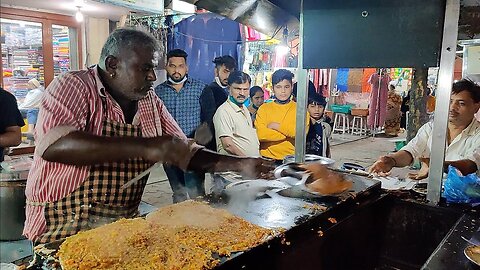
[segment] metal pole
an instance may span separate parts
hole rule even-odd
[[[303,69],[303,59],[304,23],[303,4],[303,0],[301,0],[300,14],[299,37],[298,69],[297,72],[298,77],[297,84],[297,93],[296,116],[296,124],[295,147],[295,162],[305,162],[305,156],[306,134],[307,133],[306,126],[306,118],[308,94],[307,88],[308,82],[307,83],[308,77],[307,70]]]
[[[460,6],[460,0],[447,0],[446,5],[444,28],[442,44],[436,105],[435,115],[432,134],[432,144],[430,156],[429,172],[427,196],[428,203],[436,205],[439,202],[441,193],[446,140],[446,133],[448,129],[448,118],[451,89],[453,81],[453,75],[456,52],[458,29],[458,25]]]

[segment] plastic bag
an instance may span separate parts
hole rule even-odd
[[[474,173],[464,176],[462,176],[460,172],[459,173],[455,167],[449,166],[447,178],[444,187],[444,192],[443,194],[447,201],[451,203],[480,203],[480,178]]]

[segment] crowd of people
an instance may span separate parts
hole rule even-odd
[[[251,85],[250,75],[238,70],[235,60],[229,55],[215,58],[215,80],[207,85],[188,75],[187,54],[183,50],[175,49],[168,52],[166,66],[167,80],[153,89],[153,84],[156,80],[155,68],[159,60],[159,47],[154,37],[147,33],[131,29],[116,29],[109,37],[103,47],[98,64],[85,70],[69,72],[54,80],[43,93],[36,130],[36,146],[33,164],[28,177],[26,191],[26,218],[24,235],[38,243],[56,240],[122,217],[133,217],[138,214],[138,207],[149,175],[130,187],[123,187],[124,183],[158,162],[162,163],[173,191],[173,201],[178,202],[205,194],[205,173],[235,171],[250,177],[260,177],[269,172],[288,155],[294,154],[296,107],[293,74],[283,68],[272,74],[273,99],[264,102],[263,88]],[[445,165],[455,165],[464,173],[476,172],[479,167],[480,125],[473,116],[480,108],[480,87],[469,80],[461,80],[453,85],[449,119]],[[308,111],[306,117],[306,153],[330,157],[331,122],[323,113],[326,106],[325,98],[309,85],[308,94]],[[407,146],[397,153],[381,157],[369,170],[374,173],[387,174],[393,167],[408,166],[416,158],[429,158],[432,134],[432,123],[427,123]],[[24,124],[12,95],[1,89],[0,147],[19,144],[20,127]],[[200,141],[198,134],[204,126],[214,135],[211,142]]]
[[[215,77],[214,81],[207,85],[193,78],[188,74],[187,53],[179,48],[167,52],[167,80],[156,87],[155,91],[180,127],[187,138],[194,139],[197,128],[203,124],[208,125],[214,137],[211,142],[204,145],[208,149],[219,153],[237,156],[262,157],[274,160],[277,164],[282,162],[285,156],[294,154],[295,136],[296,103],[292,96],[294,88],[293,78],[294,74],[288,70],[282,69],[275,71],[272,76],[274,98],[265,103],[264,96],[264,90],[258,86],[252,86],[250,75],[238,70],[236,60],[228,55],[218,57],[213,60],[215,67],[213,71]],[[309,112],[306,118],[306,124],[309,131],[307,137],[307,153],[325,156],[329,156],[329,139],[331,132],[331,126],[325,122],[323,114],[326,104],[325,99],[312,88],[309,92]],[[165,170],[173,191],[173,201],[178,202],[205,194],[205,175],[197,172],[185,172],[176,166],[164,165]]]

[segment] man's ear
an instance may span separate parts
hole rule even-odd
[[[480,109],[480,102],[474,103],[475,105],[476,111],[479,111]]]
[[[110,55],[106,57],[105,62],[105,67],[107,72],[112,74],[113,72],[114,74],[118,66],[118,59],[114,56]]]

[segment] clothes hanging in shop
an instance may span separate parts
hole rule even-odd
[[[348,88],[349,86],[348,92],[352,93],[353,92],[358,93],[362,92],[362,85],[363,69],[350,69],[348,75]]]
[[[363,69],[362,84],[362,91],[363,93],[367,93],[371,92],[371,85],[369,81],[370,77],[376,72],[376,68],[365,68]]]
[[[388,93],[388,83],[392,80],[388,74],[382,74],[381,76],[377,73],[375,73],[370,76],[369,82],[371,85],[372,90],[370,96],[369,113],[367,121],[368,126],[372,129],[376,128],[380,128],[384,126],[385,122],[386,114],[386,109]]]
[[[346,92],[348,89],[348,77],[349,69],[347,68],[339,68],[337,72],[337,89],[342,92]]]

